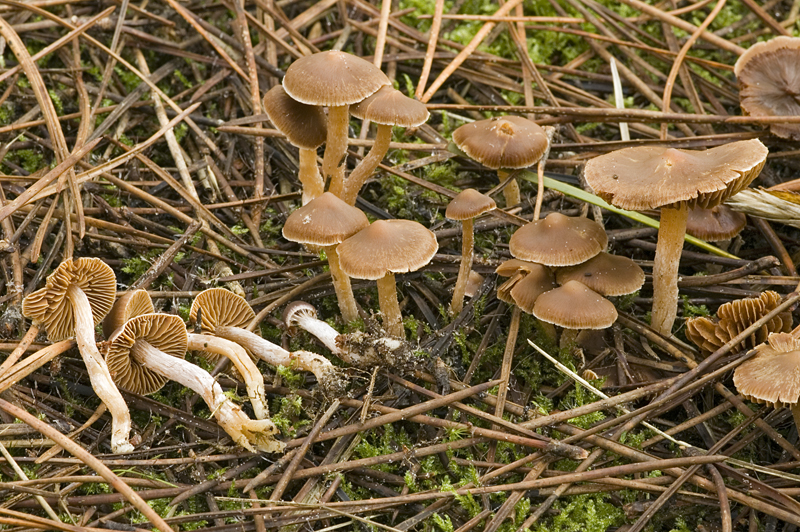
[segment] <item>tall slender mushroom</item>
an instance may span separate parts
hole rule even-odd
[[[722,202],[746,187],[760,173],[769,151],[758,139],[730,143],[703,151],[691,151],[660,147],[645,147],[627,148],[596,157],[588,162],[585,168],[585,179],[598,195],[615,206],[630,210],[661,209],[661,218],[653,272],[653,299],[652,326],[657,331],[669,337],[677,313],[678,291],[678,269],[685,231],[688,208],[694,206],[709,208]]]
[[[327,134],[327,122],[324,112],[321,107],[304,104],[290,97],[281,85],[277,85],[267,92],[263,100],[264,108],[270,120],[277,129],[283,133],[291,144],[299,149],[299,167],[298,178],[302,186],[302,205],[306,204],[324,192],[324,181],[317,165],[317,148],[325,142]]]
[[[143,314],[128,321],[109,339],[106,356],[109,366],[113,368],[117,381],[124,388],[144,394],[153,393],[162,387],[167,380],[173,380],[191,389],[200,395],[219,424],[233,439],[237,444],[251,451],[281,452],[285,445],[273,438],[279,429],[268,419],[250,420],[243,411],[226,396],[221,387],[207,371],[183,359],[188,345],[187,330],[179,316],[163,314]]]
[[[390,335],[401,338],[405,336],[395,283],[395,274],[415,271],[421,268],[431,260],[438,249],[438,243],[434,234],[422,225],[413,221],[392,219],[394,220],[379,220],[357,233],[340,244],[338,250],[342,271],[352,278],[377,280],[380,310],[383,315],[384,327]]]
[[[129,410],[121,394],[113,382],[110,372],[95,343],[95,328],[109,311],[113,305],[116,289],[116,280],[113,270],[98,258],[65,259],[47,279],[44,287],[28,295],[23,301],[22,314],[44,325],[50,340],[55,342],[75,336],[93,388],[112,416],[111,448],[114,453],[125,453],[134,450],[129,441],[131,422]]]
[[[320,246],[325,250],[339,307],[345,322],[352,322],[359,318],[358,308],[353,293],[349,277],[340,268],[337,246],[343,241],[369,225],[366,215],[360,210],[346,203],[330,192],[326,192],[318,198],[296,210],[287,218],[282,231],[284,237],[289,241]]]
[[[349,117],[349,106],[362,100],[373,94],[383,86],[392,84],[384,73],[372,64],[359,57],[344,52],[332,50],[318,53],[297,59],[287,70],[283,80],[283,86],[287,94],[295,100],[308,105],[329,107],[327,140],[322,169],[324,179],[331,178],[330,191],[341,197],[344,190],[344,178],[347,148]]]

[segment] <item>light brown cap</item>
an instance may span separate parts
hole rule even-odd
[[[354,55],[339,51],[326,51],[297,59],[287,70],[283,80],[283,86],[290,97],[307,105],[330,106],[340,106],[353,104],[361,101],[374,93],[383,86],[392,84],[384,73],[368,61]]]
[[[461,221],[474,218],[486,212],[496,209],[496,203],[492,198],[471,188],[467,188],[460,192],[456,197],[451,200],[446,209],[445,215],[448,219]]]
[[[508,259],[499,265],[495,270],[497,274],[505,277],[509,277],[519,272],[531,272],[542,265],[536,263],[517,259]]]
[[[734,375],[734,383],[738,392],[754,402],[771,404],[775,406],[794,405],[800,402],[800,340],[787,333],[773,333],[768,338],[767,342],[756,347],[756,355],[736,368]]]
[[[461,126],[454,131],[452,137],[457,147],[474,160],[489,168],[495,169],[504,168],[515,169],[528,167],[539,161],[546,150],[548,145],[547,135],[542,128],[530,120],[516,116],[503,116],[474,122]]]
[[[465,290],[465,296],[472,298],[480,287],[484,281],[484,276],[473,270],[470,270],[467,283]]]
[[[135,393],[146,395],[156,392],[166,383],[168,379],[137,362],[131,354],[131,350],[138,339],[144,340],[154,347],[171,356],[184,359],[188,344],[186,328],[180,316],[154,313],[140,315],[129,320],[110,337],[105,356],[106,362],[113,379],[120,387]]]
[[[800,104],[797,100],[800,85],[800,38],[781,36],[768,41],[757,43],[746,50],[737,60],[734,69],[740,88],[739,95],[741,107],[745,115],[758,116],[800,116]],[[770,132],[781,137],[800,141],[800,124],[770,124]]]
[[[400,91],[395,89],[390,85],[385,85],[376,92],[362,101],[353,105],[350,109],[350,114],[362,120],[369,120],[378,124],[405,127],[416,127],[425,123],[429,117],[429,113],[425,105],[417,100],[407,97]]]
[[[299,243],[321,246],[329,246],[338,244],[368,226],[369,222],[365,214],[359,209],[350,205],[330,192],[326,192],[294,211],[287,219],[282,230],[284,237],[288,240]]]
[[[66,296],[67,288],[73,284],[78,286],[86,295],[89,300],[95,325],[99,324],[110,310],[114,302],[116,291],[116,280],[113,270],[99,258],[66,259],[48,277],[44,287],[30,294],[23,300],[22,311],[25,316],[44,325],[49,340],[55,342],[70,338],[75,335],[75,322],[72,304]]]
[[[404,273],[418,270],[430,262],[438,249],[438,244],[435,234],[416,221],[393,219],[391,220],[379,220],[342,242],[337,249],[342,271],[351,278],[377,280],[389,273]]]
[[[529,314],[532,314],[535,303],[540,296],[545,293],[552,290],[556,287],[552,272],[547,268],[538,264],[539,267],[527,274],[510,289],[509,293],[514,302],[520,309]]]
[[[196,323],[199,310],[201,317],[200,327],[204,334],[213,334],[216,329],[224,326],[244,328],[255,318],[255,313],[247,301],[239,295],[222,288],[210,288],[197,295],[192,304],[189,315],[191,323]]]
[[[305,149],[315,149],[324,143],[327,135],[327,120],[322,107],[303,104],[290,97],[285,91],[281,85],[277,85],[267,92],[263,100],[264,109],[273,125],[286,136],[288,141],[294,146]]]
[[[556,273],[556,278],[559,284],[564,284],[571,280],[577,281],[604,296],[619,296],[633,293],[644,285],[645,275],[642,269],[632,260],[626,257],[613,255],[606,252],[602,252],[584,263],[559,269]]]
[[[746,215],[732,209],[724,204],[720,204],[709,209],[699,207],[689,208],[686,228],[686,232],[692,236],[708,241],[713,242],[732,239],[742,231],[747,223]]]
[[[584,285],[576,281],[569,281],[564,285],[539,296],[534,305],[533,315],[543,321],[569,329],[603,329],[611,326],[617,318],[617,311],[612,303]]]
[[[693,151],[653,146],[626,148],[596,157],[586,164],[584,174],[587,182],[598,195],[615,206],[631,210],[643,210],[676,205],[685,201],[689,207],[698,206],[708,208],[718,204],[748,186],[759,174],[766,160],[768,149],[757,139],[734,142],[702,151]]]
[[[608,240],[604,229],[600,224],[587,218],[568,217],[556,212],[550,214],[545,218],[531,222],[520,228],[512,235],[509,244],[511,255],[517,258],[550,266],[569,266],[583,262],[605,250]]]
[[[147,290],[140,289],[127,292],[118,298],[103,321],[103,335],[108,338],[120,327],[131,318],[144,314],[154,313],[155,311],[152,301]]]

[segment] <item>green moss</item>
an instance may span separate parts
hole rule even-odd
[[[542,522],[537,524],[532,530],[536,532],[605,532],[611,527],[619,526],[625,522],[625,516],[622,509],[606,501],[608,494],[586,494],[560,499],[552,506],[556,513],[551,517],[545,518]]]

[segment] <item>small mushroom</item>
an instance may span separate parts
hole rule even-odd
[[[143,314],[154,313],[155,311],[151,298],[146,290],[140,289],[127,292],[117,299],[110,311],[105,317],[102,323],[104,337],[109,338],[117,328],[121,327],[127,321],[133,317]]]
[[[47,279],[45,287],[30,294],[23,301],[22,314],[45,326],[49,339],[55,342],[75,336],[93,388],[112,416],[111,448],[114,453],[128,453],[134,448],[129,442],[131,423],[130,413],[124,399],[112,380],[112,376],[95,343],[95,328],[110,310],[114,301],[116,290],[116,280],[113,270],[98,258],[65,259]]]
[[[462,255],[457,280],[454,289],[450,307],[451,314],[455,315],[461,312],[466,288],[472,266],[474,251],[474,219],[484,213],[496,209],[496,203],[489,197],[473,189],[469,188],[459,193],[447,206],[445,216],[449,219],[462,221]]]
[[[568,217],[554,211],[542,219],[533,221],[518,229],[512,236],[509,242],[510,253],[516,258],[549,266],[569,266],[581,263],[593,257],[606,249],[608,238],[602,226],[596,222],[587,218]]]
[[[710,242],[717,242],[729,240],[735,237],[743,230],[747,223],[746,215],[732,209],[725,205],[721,204],[709,209],[698,207],[690,208],[688,212],[686,231],[689,235]]]
[[[619,296],[633,293],[641,288],[645,281],[645,273],[632,259],[607,253],[602,251],[601,253],[583,263],[558,269],[556,273],[556,281],[562,285],[571,280],[577,281],[603,296]]]
[[[338,251],[342,271],[351,278],[377,280],[380,310],[383,315],[384,327],[390,335],[400,338],[405,337],[395,283],[395,274],[416,271],[429,263],[438,249],[438,245],[435,234],[415,221],[392,219],[394,220],[379,220],[339,244]]]
[[[207,371],[183,359],[188,345],[186,328],[180,317],[166,314],[144,314],[131,319],[109,339],[106,357],[110,367],[114,368],[117,380],[122,387],[140,393],[153,393],[162,387],[167,380],[173,380],[191,389],[202,397],[221,427],[241,446],[251,451],[281,452],[285,445],[273,438],[279,430],[269,419],[252,420],[234,403],[225,395],[221,387]]]
[[[536,299],[533,309],[534,316],[543,321],[569,329],[577,330],[582,329],[603,329],[611,326],[617,318],[617,311],[612,303],[597,293],[577,281],[570,280],[565,284],[541,295]]]

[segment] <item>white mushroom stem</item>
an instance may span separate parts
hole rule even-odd
[[[329,107],[326,146],[324,154],[322,167],[324,180],[330,178],[329,191],[341,199],[344,192],[344,177],[348,140],[349,118],[349,105]]]
[[[506,206],[505,204],[506,209],[520,203],[521,201],[520,189],[516,178],[512,178],[504,188],[503,190]],[[498,176],[501,183],[508,179],[509,173],[502,169],[498,169]]]
[[[112,418],[111,448],[113,453],[127,453],[133,451],[134,447],[129,443],[129,436],[131,428],[131,418],[127,405],[120,392],[114,383],[107,366],[96,346],[94,321],[89,300],[84,292],[77,285],[71,284],[67,289],[66,295],[72,303],[75,322],[75,331],[77,344],[88,373],[92,388],[107,408]]]
[[[463,303],[466,289],[469,279],[469,275],[472,267],[474,252],[474,228],[473,219],[462,220],[462,255],[457,278],[450,306],[450,311],[452,315],[456,315],[460,313],[463,308]]]
[[[392,125],[377,124],[377,131],[373,146],[368,153],[354,169],[349,176],[346,183],[343,200],[350,205],[355,205],[358,194],[364,184],[372,174],[387,153],[389,148],[392,135]]]
[[[405,339],[405,334],[397,294],[394,273],[388,273],[382,278],[377,280],[377,284],[379,299],[379,307],[383,316],[383,325],[388,334],[398,338]]]
[[[347,323],[357,320],[359,317],[358,307],[355,300],[351,285],[350,279],[341,269],[338,254],[335,246],[324,246],[332,278],[333,285],[342,317]]]
[[[651,325],[654,330],[668,337],[671,335],[672,327],[677,315],[678,295],[678,271],[685,233],[688,214],[688,209],[685,203],[680,203],[677,208],[669,207],[661,207],[660,224],[653,270],[653,301]]]
[[[132,346],[131,353],[135,360],[149,369],[198,393],[204,400],[219,424],[233,439],[236,443],[251,451],[257,449],[267,452],[280,452],[283,448],[283,444],[271,437],[278,432],[271,420],[250,420],[241,409],[226,396],[220,386],[207,371],[185,360],[166,354],[140,338]]]
[[[234,366],[241,376],[246,386],[248,397],[252,406],[257,419],[269,419],[269,413],[266,403],[264,378],[253,361],[242,346],[230,340],[211,335],[188,333],[188,351],[205,351],[223,356],[231,360]]]
[[[299,148],[299,170],[298,177],[302,185],[302,206],[323,194],[324,190],[324,181],[317,165],[317,153],[315,149]]]

